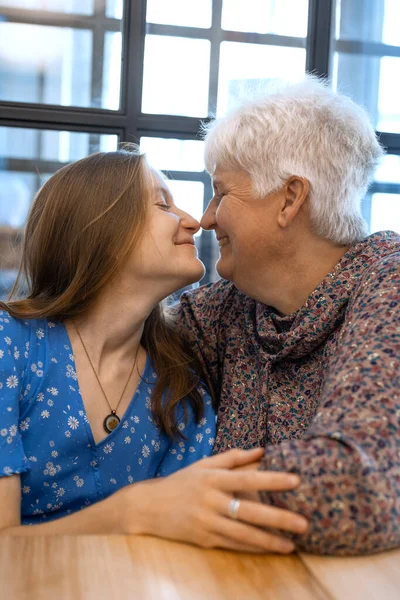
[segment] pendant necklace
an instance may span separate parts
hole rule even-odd
[[[117,427],[120,422],[120,419],[117,414],[117,411],[120,404],[124,395],[136,364],[137,360],[140,343],[139,343],[137,348],[134,362],[131,370],[119,400],[115,409],[112,408],[95,369],[91,359],[82,338],[78,328],[74,320],[73,323],[81,343],[89,362],[103,395],[109,407],[111,412],[107,414],[103,422],[103,427],[107,434],[109,434]]]

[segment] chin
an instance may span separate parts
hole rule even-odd
[[[216,264],[215,267],[218,274],[221,278],[226,280],[233,281],[232,276],[233,278],[233,271],[232,267],[228,265],[221,259],[219,259]]]

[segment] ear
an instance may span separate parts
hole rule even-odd
[[[281,205],[278,217],[278,222],[281,227],[285,228],[291,225],[298,214],[303,204],[307,198],[310,190],[310,185],[308,180],[302,177],[293,176],[290,177],[281,190]]]

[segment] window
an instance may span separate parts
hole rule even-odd
[[[332,83],[368,108],[388,152],[362,208],[372,231],[385,225],[400,230],[398,211],[400,199],[399,161],[400,149],[400,121],[397,83],[400,61],[400,4],[397,0],[187,0],[10,0],[0,0],[0,231],[16,255],[0,258],[0,272],[4,274],[3,290],[12,280],[20,244],[22,227],[33,195],[50,174],[64,164],[94,151],[115,149],[119,141],[137,142],[148,154],[151,162],[170,177],[170,186],[178,205],[199,218],[213,192],[203,162],[203,143],[199,137],[200,121],[224,112],[244,87],[260,85],[273,78],[302,79],[306,70],[332,77]],[[218,251],[213,234],[200,231],[195,240],[207,269],[206,281],[216,279],[214,265]]]
[[[387,148],[388,154],[384,158],[376,174],[375,181],[364,200],[363,211],[369,225],[371,233],[384,229],[391,229],[400,233],[400,179],[399,175],[400,159],[400,93],[398,87],[400,76],[400,38],[398,33],[400,26],[400,2],[396,0],[336,0],[333,9],[332,37],[330,63],[330,72],[334,88],[341,90],[367,109],[383,143]]]

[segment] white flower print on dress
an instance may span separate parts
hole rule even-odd
[[[36,337],[39,339],[43,339],[44,337],[44,330],[40,328],[36,330]]]
[[[10,427],[9,432],[10,436],[15,437],[17,433],[17,427],[15,424]]]
[[[4,338],[4,342],[5,341],[7,345],[11,345],[12,343],[12,342],[11,338],[7,336],[7,337]]]
[[[126,444],[130,444],[131,442],[131,438],[130,436],[126,436],[124,439],[124,443]]]
[[[38,402],[42,402],[44,399],[44,395],[43,393],[39,393],[36,398],[37,403]]]
[[[0,358],[1,360],[4,356],[4,351],[2,350],[0,350]]]
[[[72,430],[76,430],[79,426],[79,420],[72,416],[69,416],[68,419],[68,425]]]
[[[196,434],[195,438],[197,442],[201,442],[203,439],[203,434],[199,433],[197,434]]]
[[[103,452],[106,454],[110,454],[112,451],[113,450],[111,445],[110,444],[106,444],[103,449]]]
[[[18,381],[19,383],[18,377],[14,375],[10,375],[6,380],[6,384],[8,388],[14,388],[18,386]]]
[[[41,417],[44,418],[49,418],[50,414],[48,410],[43,410],[41,413]]]
[[[54,387],[52,387],[47,389],[47,392],[54,396],[57,396],[59,393],[58,389]]]
[[[142,449],[142,454],[144,458],[147,458],[150,454],[150,448],[146,445],[144,445]]]
[[[14,353],[13,355],[15,360],[18,360],[20,356],[20,352],[18,350],[16,346],[14,349]]]
[[[6,428],[2,428],[0,431],[0,435],[3,437],[7,436],[8,434],[8,430]]]
[[[26,431],[29,429],[30,419],[29,417],[24,420],[20,422],[19,427],[21,431]]]

